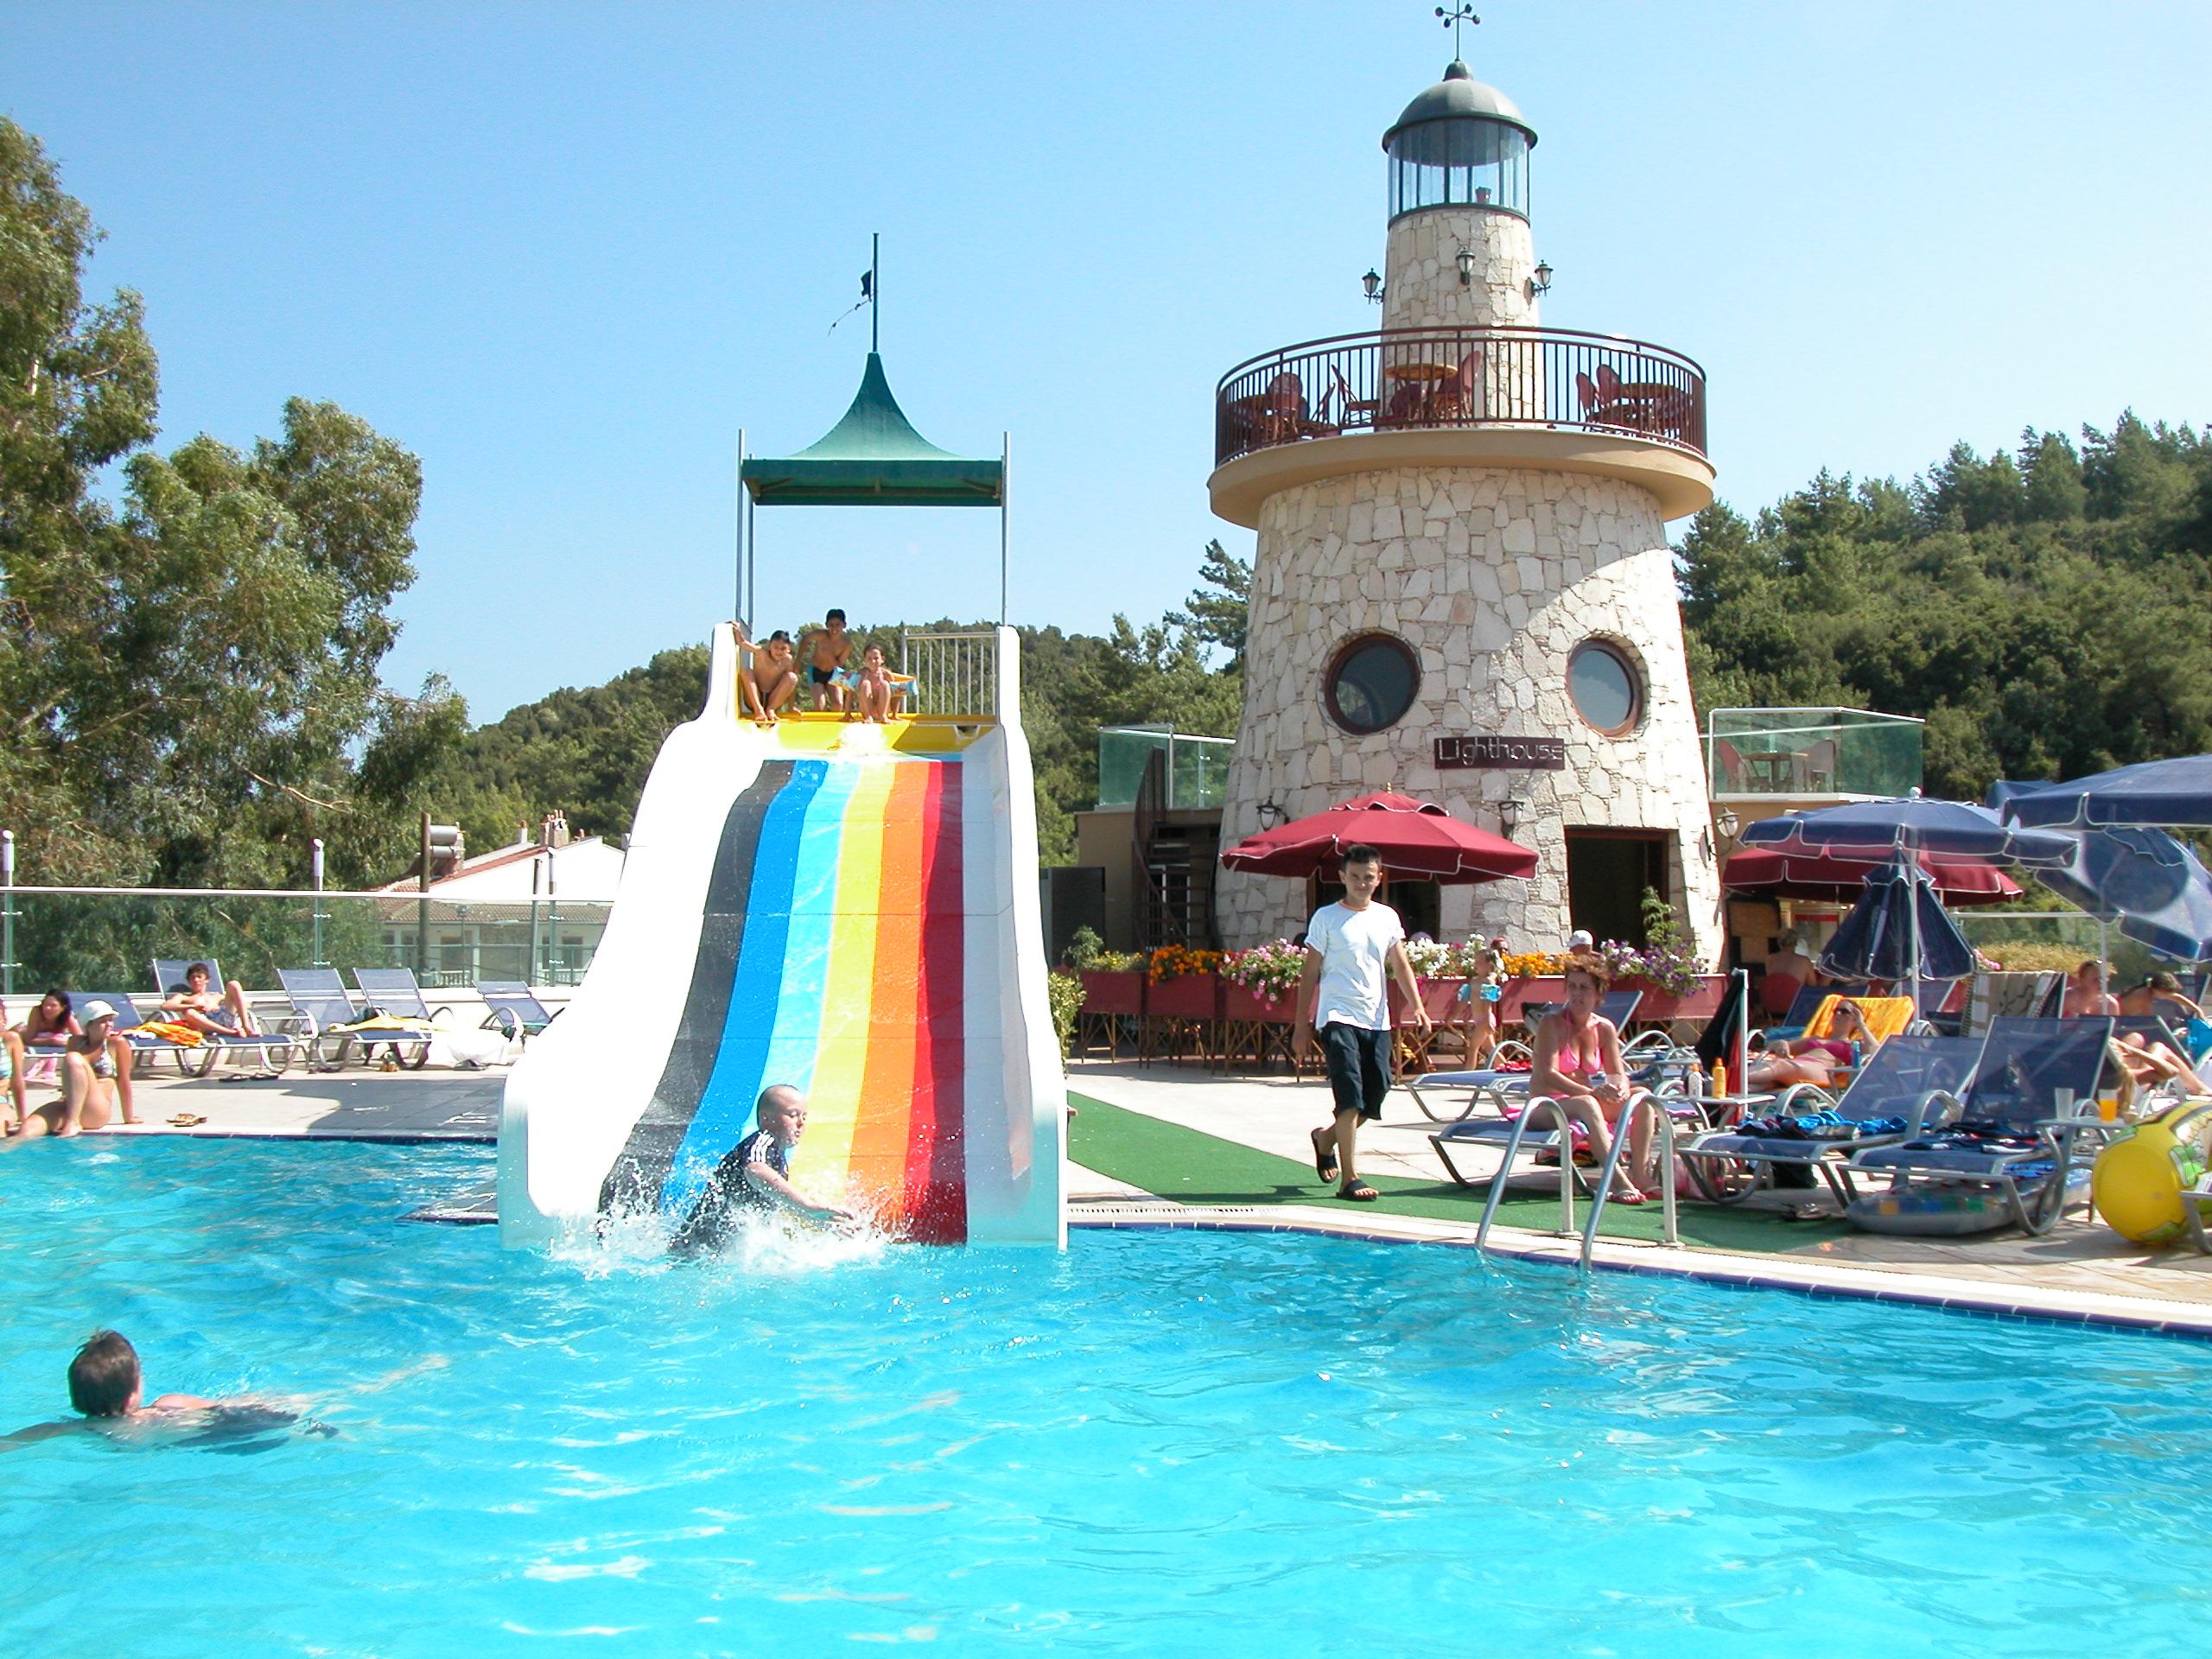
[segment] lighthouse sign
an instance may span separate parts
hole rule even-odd
[[[1440,769],[1521,769],[1565,770],[1566,760],[1564,739],[1493,734],[1435,738],[1434,741],[1434,765]]]

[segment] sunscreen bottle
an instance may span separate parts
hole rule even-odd
[[[1729,1080],[1726,1065],[1724,1061],[1717,1059],[1713,1063],[1712,1074],[1713,1093],[1717,1096],[1726,1096],[1729,1091]]]

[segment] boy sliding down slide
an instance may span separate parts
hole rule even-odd
[[[756,1129],[742,1139],[714,1171],[706,1192],[670,1243],[671,1254],[695,1255],[718,1248],[744,1220],[789,1213],[816,1223],[850,1224],[858,1219],[852,1211],[834,1205],[812,1204],[788,1179],[789,1154],[804,1134],[807,1114],[804,1096],[791,1084],[776,1084],[765,1089],[756,1101]]]

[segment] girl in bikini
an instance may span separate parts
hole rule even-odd
[[[1602,957],[1580,950],[1569,957],[1566,970],[1567,1005],[1538,1022],[1529,1087],[1529,1096],[1550,1096],[1587,1134],[1591,1148],[1600,1165],[1611,1155],[1610,1125],[1616,1123],[1630,1099],[1618,1033],[1611,1022],[1597,1015],[1596,1007],[1611,973]],[[1644,1187],[1651,1184],[1651,1128],[1649,1115],[1638,1114],[1632,1127],[1628,1157],[1611,1195],[1613,1202],[1634,1205],[1646,1201]]]
[[[1837,1072],[1853,1068],[1854,1040],[1859,1047],[1859,1063],[1878,1048],[1881,1039],[1869,1027],[1857,1002],[1847,1001],[1840,1005],[1828,1037],[1800,1039],[1771,1049],[1752,1062],[1748,1073],[1748,1084],[1755,1091],[1777,1091],[1796,1083],[1809,1083],[1831,1089]]]

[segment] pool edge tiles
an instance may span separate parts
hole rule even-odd
[[[1818,1299],[1873,1301],[1922,1307],[1975,1318],[2117,1330],[2212,1343],[2212,1306],[2102,1293],[1981,1283],[1899,1267],[1850,1266],[1705,1249],[1600,1240],[1591,1265],[1599,1271],[1689,1280],[1727,1288],[1778,1291]],[[1421,1220],[1354,1222],[1290,1205],[1245,1217],[1165,1199],[1141,1201],[1123,1198],[1070,1205],[1071,1230],[1286,1232],[1395,1245],[1435,1244],[1474,1250],[1473,1229],[1459,1224]],[[1576,1271],[1580,1244],[1550,1234],[1495,1228],[1485,1254]],[[1124,1217],[1086,1213],[1118,1206],[1135,1212]]]

